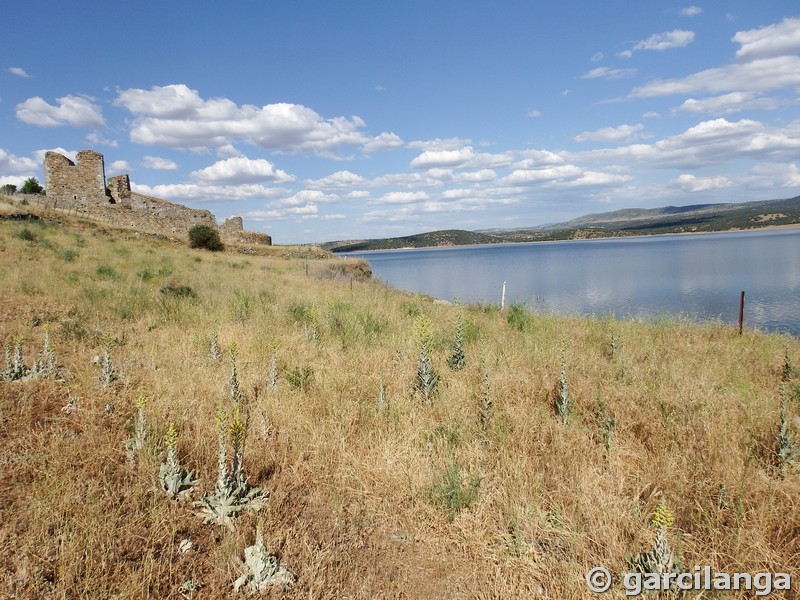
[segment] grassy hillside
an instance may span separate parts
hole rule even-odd
[[[800,552],[800,476],[788,457],[780,470],[777,457],[781,388],[785,389],[785,458],[799,434],[800,378],[790,365],[800,365],[800,340],[666,319],[652,323],[563,318],[486,306],[452,306],[396,292],[367,277],[361,261],[211,253],[74,221],[12,218],[8,210],[0,220],[0,338],[8,347],[0,388],[0,596],[19,598],[218,598],[230,596],[261,522],[264,548],[296,577],[294,585],[271,598],[589,598],[584,575],[596,565],[621,574],[654,545],[659,514],[669,544],[685,566],[708,565],[719,571],[791,571],[797,576]],[[198,500],[234,486],[237,471],[252,494],[230,492],[242,509],[227,525],[205,521]],[[168,459],[165,437],[197,482],[184,498],[172,499],[160,489],[160,466]],[[618,579],[609,598],[625,597]]]

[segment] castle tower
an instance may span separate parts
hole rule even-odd
[[[75,163],[59,153],[53,152],[47,152],[44,160],[45,184],[48,199],[58,206],[68,206],[75,207],[101,203],[106,205],[109,201],[106,192],[104,164],[103,154],[90,150],[84,150],[77,153]]]

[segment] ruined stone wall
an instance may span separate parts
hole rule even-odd
[[[77,153],[75,163],[59,153],[51,152],[46,153],[44,162],[45,184],[48,198],[56,207],[65,208],[78,208],[94,204],[102,204],[107,203],[104,163],[103,155],[91,150],[84,150]]]
[[[129,175],[128,174],[111,177],[108,180],[108,192],[114,203],[121,204],[129,204],[131,200],[131,191]]]
[[[220,231],[222,242],[271,245],[271,236],[244,230],[242,217],[228,218],[222,226],[218,226],[212,213],[206,210],[193,209],[160,199],[132,192],[128,174],[110,177],[106,188],[103,154],[89,150],[83,150],[77,154],[75,163],[57,152],[46,152],[44,168],[47,196],[35,199],[36,203],[44,208],[61,210],[93,219],[119,227],[130,228],[185,239],[193,226],[201,224],[209,225]]]

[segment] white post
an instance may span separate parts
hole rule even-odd
[[[505,303],[506,287],[506,282],[504,281],[502,286],[501,305],[501,311],[504,310]]]

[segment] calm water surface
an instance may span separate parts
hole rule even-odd
[[[479,302],[500,303],[502,283],[507,281],[506,304],[523,303],[539,311],[625,318],[682,315],[701,320],[719,320],[738,323],[739,291],[746,291],[745,326],[800,335],[800,228],[709,234],[659,236],[617,239],[420,249],[350,253],[368,259],[376,277],[394,287],[450,300],[460,298],[464,303]]]

